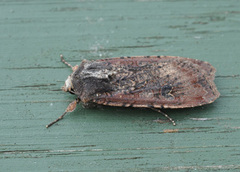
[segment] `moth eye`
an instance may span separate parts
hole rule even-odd
[[[72,87],[71,90],[69,92],[70,94],[74,94],[74,91]]]

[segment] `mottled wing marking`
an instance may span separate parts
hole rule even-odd
[[[110,81],[114,89],[113,91],[97,95],[93,101],[99,104],[114,106],[152,107],[161,108],[181,108],[199,106],[213,102],[219,95],[219,94],[213,81],[215,70],[209,63],[193,59],[170,56],[142,56],[138,57],[125,57],[97,60],[107,62],[106,65],[110,65],[115,73]]]

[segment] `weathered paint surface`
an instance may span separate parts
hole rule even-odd
[[[77,171],[81,170],[116,171],[209,171],[219,170],[226,171],[239,171],[240,129],[240,89],[240,71],[239,67],[240,59],[240,21],[239,0],[233,0],[186,0],[124,1],[55,1],[0,1],[0,57],[1,61],[0,66],[0,108],[1,112],[0,129],[0,171]],[[61,87],[69,73],[69,69],[62,64],[58,57],[62,53],[72,65],[78,64],[84,59],[98,59],[130,55],[168,55],[190,57],[209,62],[217,69],[215,82],[222,96],[212,104],[192,109],[168,110],[164,111],[174,118],[178,125],[174,127],[168,123],[158,124],[152,119],[163,118],[156,112],[142,109],[109,107],[90,109],[79,107],[56,126],[46,130],[45,126],[56,114],[60,114],[76,96],[63,93]]]

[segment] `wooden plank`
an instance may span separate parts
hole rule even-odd
[[[120,1],[78,1],[74,0],[66,1],[62,0],[58,1],[0,1],[0,53],[0,75],[1,79],[0,88],[0,108],[1,112],[0,129],[0,171],[77,171],[81,170],[116,171],[210,171],[218,170],[227,171],[239,171],[240,139],[239,75],[240,51],[239,46],[240,42],[239,1],[235,0],[198,0],[194,1],[188,0]],[[153,121],[162,116],[154,111],[143,109],[105,107],[105,108],[86,109],[79,106],[76,111],[67,116],[55,126],[48,129],[44,126],[60,115],[75,97],[65,93],[60,89],[71,70],[61,63],[59,57],[62,52],[72,65],[78,64],[84,59],[96,59],[123,56],[144,55],[173,55],[194,58],[207,61],[217,68],[216,84],[221,94],[220,98],[213,104],[197,108],[165,111],[177,122],[176,128],[169,123],[160,124]]]

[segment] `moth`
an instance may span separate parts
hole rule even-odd
[[[61,54],[61,61],[72,68],[73,72],[68,77],[62,89],[63,91],[68,92],[77,96],[76,100],[72,101],[63,114],[53,122],[46,126],[47,128],[62,119],[66,113],[74,111],[78,103],[83,103],[83,105],[92,104],[96,104],[112,106],[148,108],[155,110],[161,113],[171,121],[175,125],[176,125],[175,121],[159,109],[168,108],[174,109],[179,108],[187,108],[205,105],[214,102],[220,95],[214,83],[215,73],[215,68],[210,64],[206,62],[194,59],[175,56],[144,56],[122,57],[93,60],[83,60],[80,65],[74,66],[74,67],[65,61]]]

